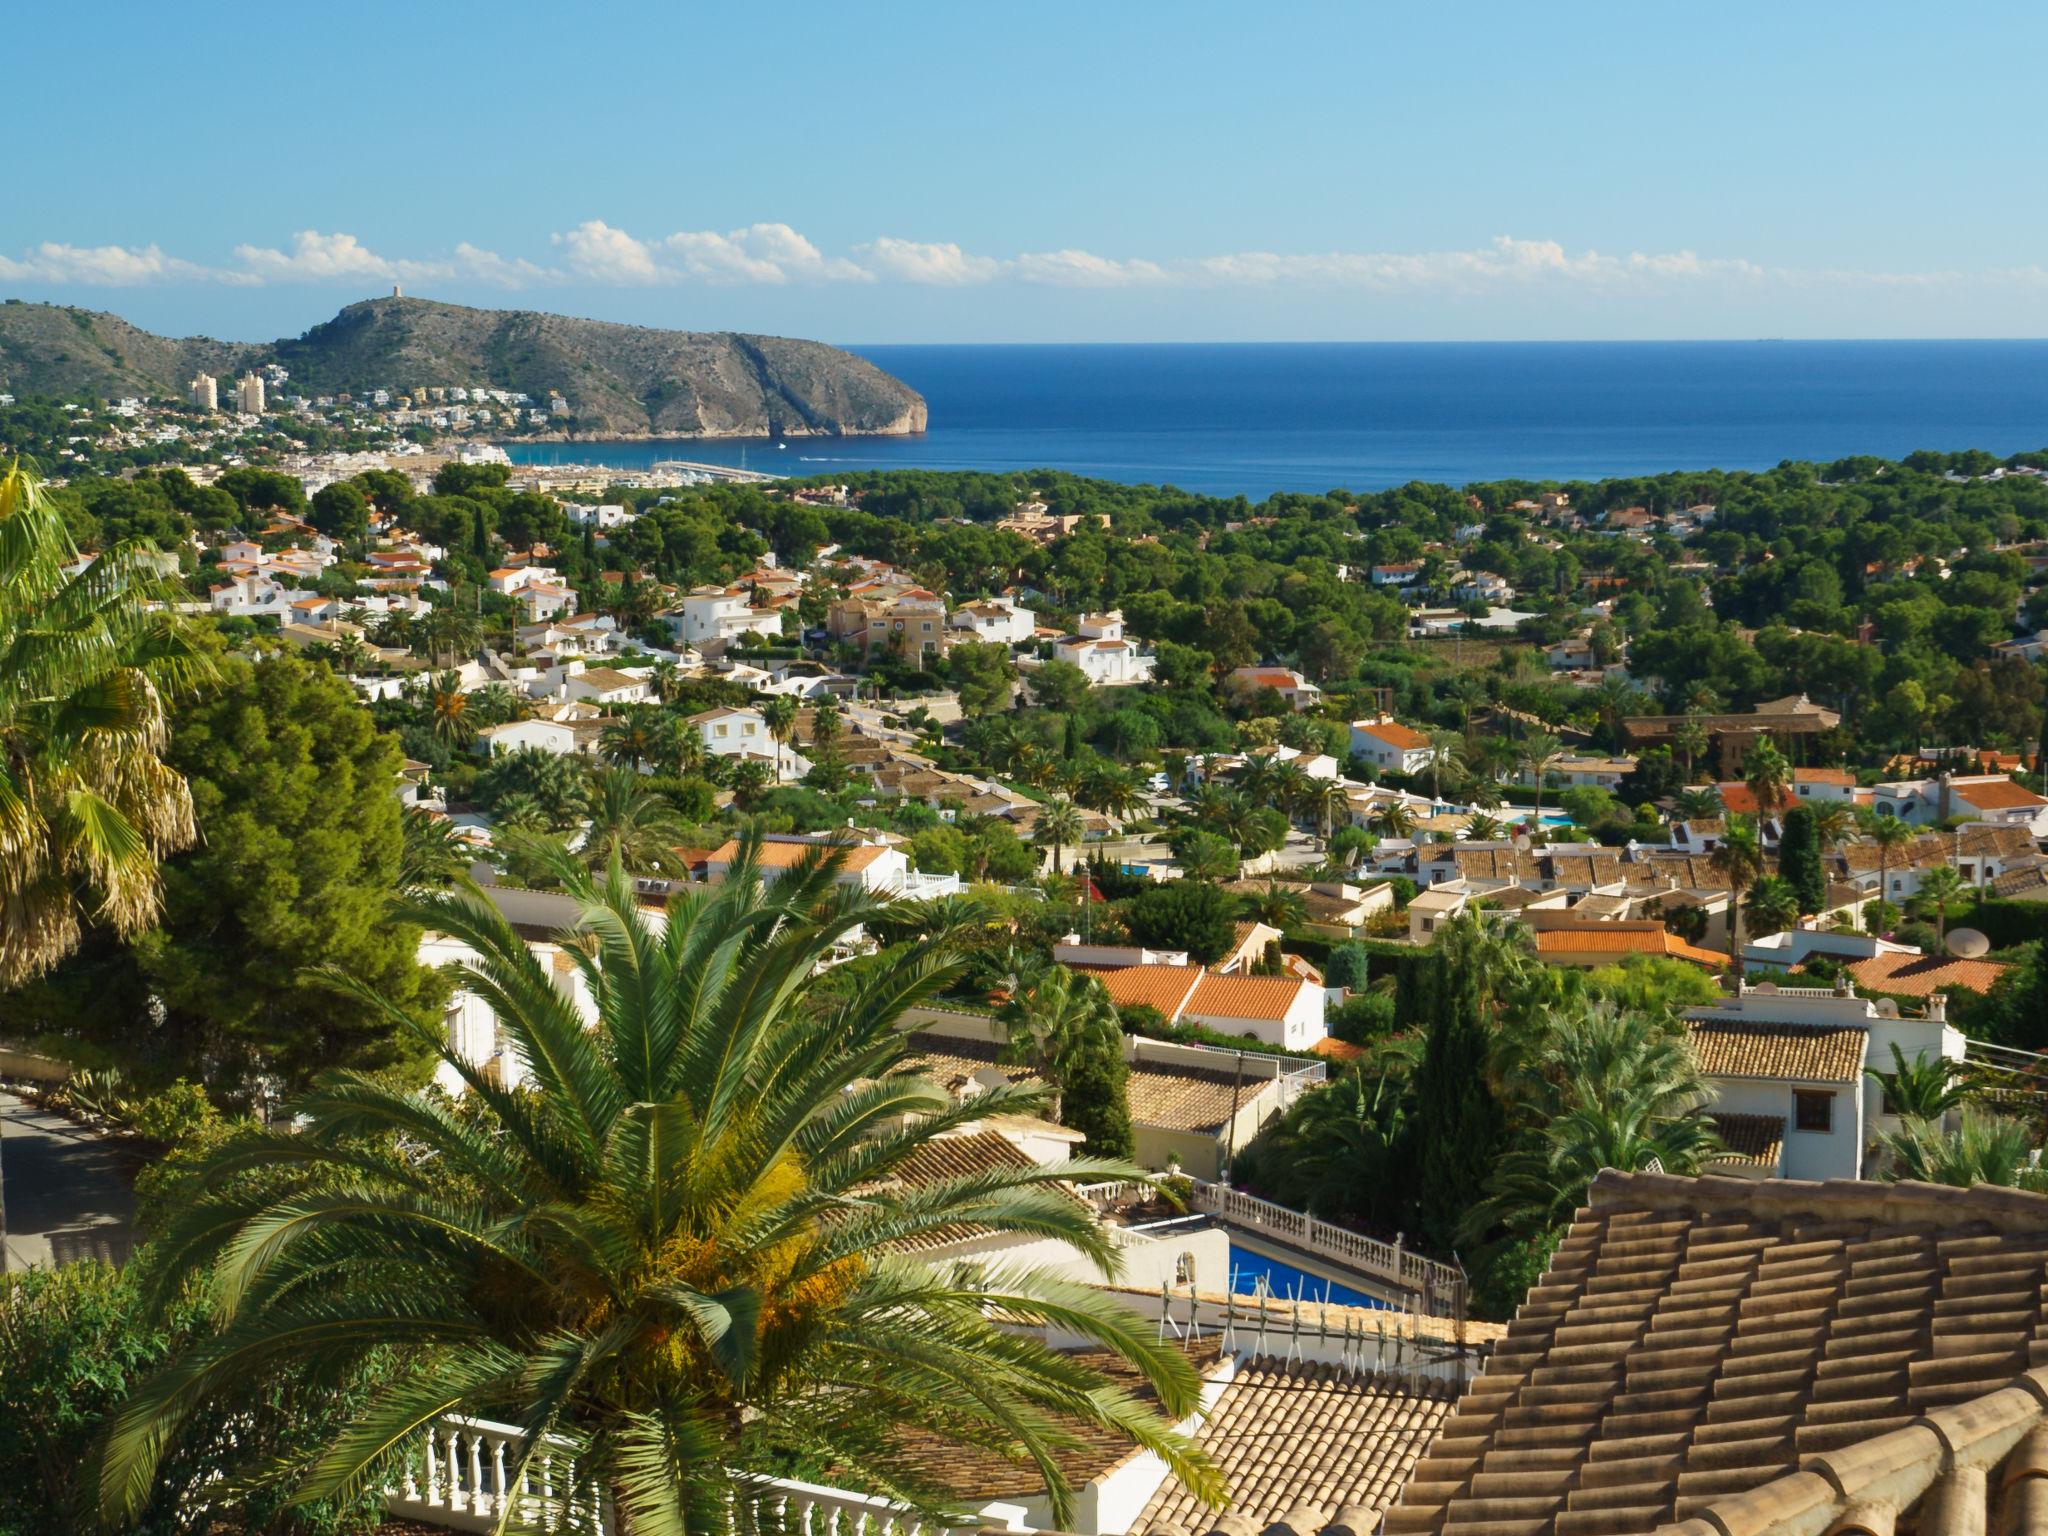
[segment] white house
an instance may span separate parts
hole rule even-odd
[[[1808,803],[1853,805],[1856,799],[1855,775],[1847,769],[1799,767],[1793,770],[1793,794],[1797,799]]]
[[[1198,966],[1143,964],[1114,967],[1078,966],[1100,980],[1117,1008],[1150,1007],[1168,1023],[1194,1025],[1231,1035],[1244,1035],[1288,1049],[1308,1049],[1327,1036],[1325,1020],[1326,993],[1320,985],[1292,976],[1218,975]]]
[[[1872,789],[1872,805],[1877,814],[1892,816],[1916,825],[1934,825],[1958,816],[2000,825],[2020,827],[2036,838],[2048,837],[2048,800],[2013,781],[2008,775],[1942,776],[1880,783]]]
[[[1350,722],[1350,751],[1387,772],[1414,774],[1423,771],[1430,761],[1432,744],[1428,736],[1383,714],[1379,718]]]
[[[606,667],[588,667],[580,661],[572,661],[563,669],[559,685],[561,697],[609,706],[616,706],[647,702],[652,698],[651,678],[646,672],[628,672]]]
[[[749,708],[723,706],[701,712],[688,718],[687,723],[697,731],[705,751],[710,754],[756,760],[775,767],[778,777],[802,778],[813,765],[789,745],[775,742],[760,711]]]
[[[951,629],[968,631],[975,640],[1014,645],[1029,643],[1035,633],[1036,615],[1032,610],[1018,606],[1007,599],[992,599],[963,605],[952,614],[948,622]]]
[[[1636,758],[1628,756],[1609,757],[1566,755],[1551,760],[1544,769],[1543,782],[1564,787],[1598,787],[1611,790],[1617,788],[1636,765]],[[1523,768],[1515,781],[1524,786],[1534,786],[1537,781],[1533,768]]]
[[[1712,1113],[1738,1161],[1716,1169],[1758,1177],[1853,1180],[1865,1176],[1867,1149],[1878,1131],[1897,1127],[1897,1119],[1884,1113],[1882,1088],[1865,1074],[1866,1067],[1890,1072],[1894,1043],[1909,1066],[1917,1059],[1963,1061],[1966,1038],[1946,1020],[1944,998],[1931,996],[1924,1015],[1904,1016],[1890,1000],[1873,1001],[1831,988],[1782,988],[1766,982],[1706,1008],[1687,1010],[1686,1019],[1703,1073],[1714,1094]]]
[[[1120,686],[1149,682],[1156,662],[1154,656],[1140,651],[1135,643],[1125,638],[1122,612],[1115,610],[1105,613],[1080,615],[1077,633],[1054,642],[1055,659],[1071,663],[1082,669],[1093,686]]]
[[[676,608],[663,615],[661,620],[682,643],[701,647],[710,643],[730,644],[749,633],[778,639],[783,631],[779,610],[751,606],[749,590],[742,586],[725,587],[710,585],[696,588],[684,596]]]
[[[819,836],[768,835],[760,845],[758,857],[763,885],[771,884],[822,846],[845,849],[836,882],[885,899],[925,899],[958,893],[962,887],[957,874],[935,875],[914,871],[900,839],[874,833]],[[705,878],[711,880],[723,879],[740,859],[740,843],[730,839],[705,859]]]
[[[597,719],[565,720],[534,718],[488,727],[478,732],[478,738],[488,754],[494,756],[529,748],[560,755],[595,755],[605,722]]]

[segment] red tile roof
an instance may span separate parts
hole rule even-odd
[[[1979,959],[1961,959],[1943,955],[1923,956],[1884,953],[1847,968],[1854,981],[1866,990],[1900,996],[1925,997],[1933,993],[1964,989],[1980,994],[1988,993],[2013,966]]]

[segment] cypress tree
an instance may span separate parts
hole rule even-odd
[[[1785,812],[1779,849],[1779,874],[1790,883],[1798,898],[1799,910],[1803,915],[1819,912],[1826,907],[1827,885],[1819,838],[1810,806],[1796,805]]]

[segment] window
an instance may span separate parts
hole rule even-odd
[[[1795,1128],[1802,1131],[1827,1133],[1833,1130],[1833,1111],[1836,1095],[1830,1092],[1795,1090]]]

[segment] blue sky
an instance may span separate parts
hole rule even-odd
[[[676,326],[753,329],[846,342],[2048,335],[2048,212],[2038,194],[2041,119],[2027,75],[2048,39],[2048,9],[2018,5],[1776,4],[1148,4],[651,4],[273,4],[32,6],[11,22],[9,197],[0,206],[0,294],[111,308],[155,329],[253,339],[296,331],[396,281],[425,296]]]

